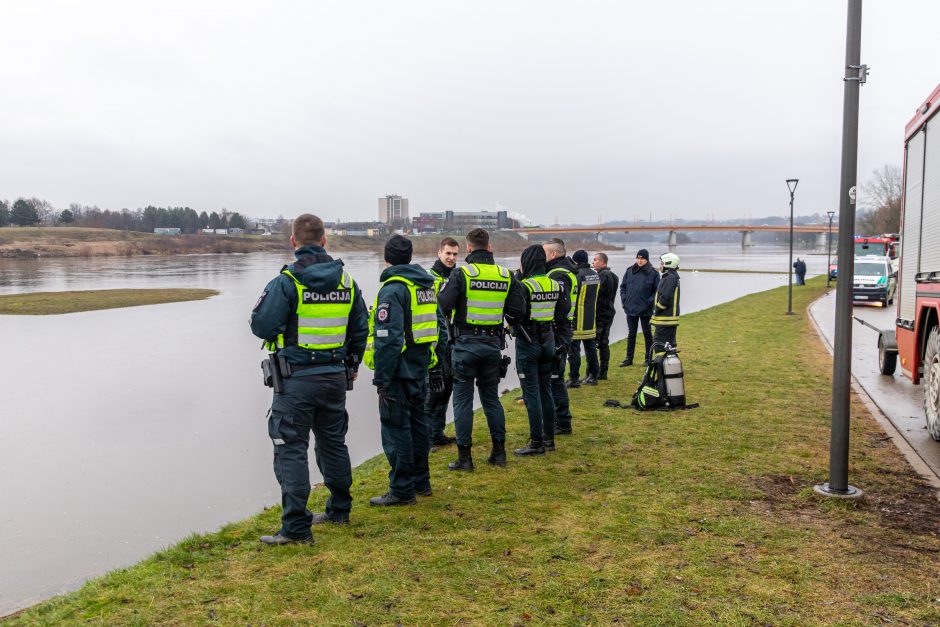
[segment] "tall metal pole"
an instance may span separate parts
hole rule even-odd
[[[829,220],[827,243],[827,264],[826,268],[827,276],[827,288],[831,286],[831,248],[832,228],[832,224],[834,216],[834,212],[830,211],[827,212]]]
[[[792,308],[793,268],[793,232],[794,210],[794,204],[795,184],[790,190],[790,218],[789,241],[789,255],[788,278],[788,309],[787,314],[792,316],[793,312]],[[787,180],[789,187],[791,180]]]
[[[857,174],[859,91],[867,69],[860,65],[861,14],[862,0],[848,0],[848,8],[844,87],[842,159],[840,187],[838,254],[840,264],[836,298],[835,328],[829,482],[813,487],[816,493],[827,496],[845,498],[861,498],[863,491],[848,484],[848,470],[852,336],[852,288],[854,280],[854,262],[855,190]]]

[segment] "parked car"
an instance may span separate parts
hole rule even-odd
[[[828,278],[831,280],[836,280],[838,275],[838,258],[833,258],[829,266],[828,271]]]
[[[880,302],[884,307],[894,302],[897,285],[897,273],[894,269],[890,258],[886,256],[871,255],[855,257],[854,267],[853,302]]]

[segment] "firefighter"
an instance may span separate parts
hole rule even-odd
[[[350,490],[352,480],[350,459],[345,441],[349,421],[346,409],[347,379],[354,380],[366,345],[368,317],[358,284],[343,270],[343,261],[333,259],[325,250],[327,239],[322,219],[310,214],[303,214],[294,220],[290,240],[296,259],[293,264],[285,266],[276,278],[270,281],[255,305],[250,318],[251,329],[275,355],[273,365],[283,379],[281,392],[275,391],[268,419],[268,433],[274,448],[274,471],[282,492],[282,526],[274,536],[261,536],[262,543],[274,545],[302,542],[312,543],[311,525],[329,523],[348,524],[352,501]],[[314,437],[316,462],[330,493],[324,512],[312,513],[307,509],[310,487],[308,448],[311,430]]]
[[[453,401],[458,458],[447,466],[452,471],[472,471],[474,467],[471,453],[473,417],[473,388],[476,383],[492,440],[492,447],[488,463],[499,466],[506,465],[505,444],[505,414],[499,400],[498,385],[505,367],[501,353],[504,343],[503,316],[519,319],[525,314],[526,291],[507,269],[495,263],[488,232],[477,227],[467,234],[467,265],[452,273],[439,296],[440,310],[445,318],[453,316],[453,328],[456,336],[453,351]]]
[[[564,291],[568,294],[570,305],[568,313],[564,321],[553,324],[556,357],[554,369],[551,378],[551,386],[556,416],[555,435],[568,435],[572,433],[572,420],[568,392],[564,382],[565,364],[572,339],[572,328],[578,287],[575,264],[566,256],[566,249],[563,240],[554,238],[542,245],[546,255],[547,275],[559,283]]]
[[[676,336],[680,313],[680,279],[678,271],[680,260],[675,253],[665,253],[660,258],[660,266],[661,278],[658,285],[655,299],[654,312],[651,321],[653,328],[653,349],[654,354],[663,350],[663,345],[668,344],[676,348]]]
[[[402,235],[393,235],[386,244],[384,254],[386,268],[380,276],[381,286],[370,314],[368,343],[365,353],[365,364],[375,371],[373,382],[378,391],[382,446],[390,466],[388,491],[384,495],[370,498],[370,506],[395,506],[416,504],[416,495],[428,496],[432,494],[428,464],[429,444],[425,404],[428,393],[428,372],[432,364],[433,351],[440,332],[434,278],[417,264],[412,264],[412,242]]]
[[[577,299],[573,307],[574,313],[572,342],[568,356],[569,370],[567,387],[578,388],[581,384],[596,385],[599,372],[595,339],[596,335],[596,319],[598,292],[600,285],[600,278],[597,272],[589,266],[587,251],[579,250],[572,255],[572,260],[577,266]],[[579,380],[581,360],[579,348],[583,345],[587,364],[584,380]]]

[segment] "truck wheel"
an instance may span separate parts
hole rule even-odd
[[[924,406],[928,432],[934,440],[940,441],[940,327],[934,327],[929,335],[925,352],[924,365]]]
[[[879,336],[878,347],[878,360],[879,370],[882,375],[893,376],[896,370],[897,358],[898,355],[896,351],[890,351],[885,348],[883,338]]]

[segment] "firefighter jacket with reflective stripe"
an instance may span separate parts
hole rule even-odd
[[[509,270],[501,266],[490,264],[478,264],[474,263],[460,268],[464,275],[466,289],[465,293],[467,306],[466,322],[470,325],[489,326],[501,325],[504,317],[504,306],[509,293],[511,278]]]
[[[529,313],[528,320],[537,323],[551,323],[555,315],[555,308],[561,296],[561,285],[545,275],[535,275],[521,281],[527,289],[529,296]]]
[[[334,290],[324,293],[313,291],[286,268],[281,271],[293,280],[297,293],[297,306],[294,314],[297,320],[297,336],[296,345],[308,350],[325,350],[338,348],[344,345],[346,338],[346,330],[355,297],[354,285],[349,273],[343,272],[338,285]],[[279,334],[277,340],[277,348],[282,348],[287,345],[284,334]]]
[[[573,321],[575,315],[578,292],[578,280],[576,275],[565,267],[554,267],[548,271],[548,276],[556,280],[562,287],[565,283],[561,277],[565,277],[570,288],[570,292],[569,296],[571,305],[567,316],[569,321]]]
[[[679,306],[680,300],[680,280],[678,272],[673,269],[666,269],[661,278],[657,290],[654,311],[651,321],[652,325],[665,326],[677,326],[679,322],[680,310]]]
[[[400,276],[393,276],[386,279],[382,285],[394,282],[401,282],[407,287],[410,298],[409,308],[404,312],[403,330],[404,334],[401,351],[404,352],[410,347],[418,345],[432,345],[438,341],[437,293],[434,286],[428,287],[418,286],[413,280]],[[369,324],[369,333],[363,362],[371,369],[375,369],[374,357],[375,353],[376,316],[383,316],[378,295],[370,313]],[[432,350],[430,367],[436,366],[436,354]]]
[[[585,264],[580,264],[578,270],[578,293],[574,319],[573,339],[577,340],[586,339],[592,339],[596,337],[596,320],[598,292],[600,285],[600,278],[597,272]]]

